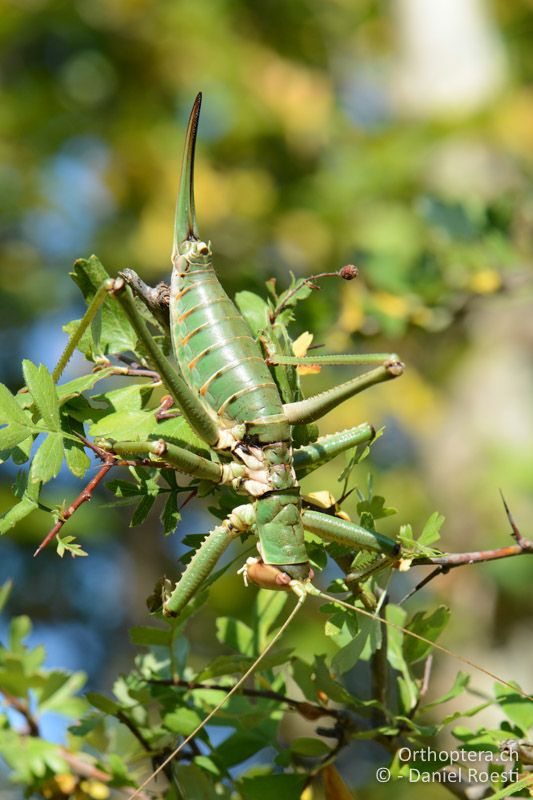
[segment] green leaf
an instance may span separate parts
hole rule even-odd
[[[407,635],[396,627],[388,626],[388,660],[392,667],[401,673],[397,680],[400,695],[402,711],[407,714],[416,704],[419,696],[419,688],[411,676],[404,652],[404,645]],[[407,614],[404,609],[389,603],[386,608],[386,619],[398,626],[405,626]]]
[[[221,800],[221,796],[216,791],[211,781],[204,771],[194,764],[180,764],[174,770],[175,780],[180,792],[180,796],[189,800]]]
[[[33,398],[35,405],[41,416],[45,425],[48,430],[58,432],[60,429],[60,424],[59,403],[54,382],[51,375],[42,363],[38,367],[28,360],[23,360],[23,372],[26,384]]]
[[[434,512],[428,519],[418,540],[417,543],[423,546],[428,546],[440,539],[440,529],[445,520],[445,517],[437,512]]]
[[[80,478],[84,476],[91,464],[91,460],[86,453],[82,442],[76,442],[70,439],[65,439],[64,444],[65,457],[67,465],[70,470],[75,476]],[[63,424],[64,430],[72,435],[76,432],[82,435],[84,434],[83,424],[72,418],[63,415]]]
[[[142,524],[146,519],[155,501],[155,497],[152,495],[144,495],[135,509],[130,522],[130,527],[133,527]]]
[[[9,598],[12,588],[13,584],[11,580],[7,580],[0,588],[0,613],[2,612]]]
[[[41,687],[35,691],[40,712],[50,711],[71,717],[80,716],[87,708],[87,704],[84,698],[74,696],[84,685],[86,681],[86,675],[82,672],[69,673],[58,670],[53,670],[47,674]]]
[[[136,441],[146,440],[156,427],[157,423],[153,412],[137,411],[117,411],[109,414],[91,425],[88,432],[95,437],[110,437],[115,440]]]
[[[28,483],[28,474],[23,471],[18,473],[17,480],[14,487],[15,495],[21,498],[19,502],[1,516],[0,521],[0,534],[5,533],[23,518],[35,510],[38,506],[38,500],[41,484],[39,483]]]
[[[23,426],[16,423],[12,423],[7,426],[0,429],[0,451],[7,451],[11,450],[15,447],[29,438],[28,433],[28,426]]]
[[[324,741],[309,737],[301,737],[292,741],[290,747],[295,754],[306,757],[320,757],[329,753],[330,749]]]
[[[420,708],[419,713],[421,714],[432,708],[445,703],[461,695],[468,685],[470,681],[470,676],[460,671],[456,676],[453,686],[448,692],[436,699]]]
[[[226,617],[221,617],[216,620],[217,636],[218,641],[227,645],[238,652],[245,655],[253,655],[254,651],[255,636],[253,630],[243,622],[234,618]]]
[[[379,621],[364,617],[359,622],[359,631],[357,635],[336,653],[332,660],[332,667],[337,674],[343,674],[349,670],[357,663],[366,644],[369,636],[374,628],[379,628]]]
[[[199,714],[191,709],[185,707],[181,707],[176,711],[170,712],[164,716],[163,721],[166,728],[173,732],[183,736],[187,736],[194,731],[201,721]]]
[[[181,518],[181,515],[178,509],[178,493],[173,491],[169,493],[168,498],[161,513],[160,518],[163,525],[163,531],[165,536],[173,534]]]
[[[5,423],[17,423],[23,426],[30,424],[30,419],[19,405],[14,397],[5,385],[0,384],[0,424]]]
[[[288,593],[284,592],[278,592],[262,589],[257,593],[254,615],[258,625],[259,649],[262,650],[267,642],[270,631],[284,607],[288,599]]]
[[[44,483],[55,477],[60,471],[63,459],[64,453],[63,439],[61,433],[49,433],[37,451],[32,462],[30,470],[30,481],[33,483]]]
[[[348,691],[332,677],[331,673],[326,664],[324,655],[315,656],[314,665],[315,683],[318,690],[324,693],[327,697],[336,702],[352,705],[352,698]]]
[[[64,384],[56,386],[57,394],[61,405],[78,396],[89,389],[93,388],[96,383],[114,374],[114,368],[108,367],[76,378]]]
[[[24,649],[23,641],[29,635],[32,629],[32,624],[30,618],[24,614],[13,618],[10,625],[9,638],[9,649],[15,653],[22,653]]]
[[[533,776],[529,773],[527,776],[493,794],[490,795],[490,800],[505,800],[523,789],[531,789],[533,782]]]
[[[115,702],[103,694],[96,692],[87,692],[86,697],[90,704],[107,715],[116,715],[120,710],[120,706]]]
[[[59,556],[63,558],[65,552],[69,552],[72,557],[85,557],[88,555],[86,551],[84,551],[80,545],[76,543],[76,537],[69,535],[61,537],[57,535],[56,540],[56,549]]]
[[[260,296],[248,291],[241,291],[236,294],[234,299],[236,304],[246,320],[252,331],[256,336],[265,328],[269,325],[269,308],[266,302]]]
[[[134,644],[141,646],[169,646],[172,638],[172,631],[168,628],[164,629],[151,626],[134,626],[129,631],[130,641]]]
[[[370,514],[373,519],[376,520],[384,518],[396,514],[397,510],[394,508],[385,506],[385,500],[382,496],[376,495],[366,500],[360,501],[357,505],[357,511],[359,515],[366,513]]]
[[[525,737],[528,736],[530,729],[533,728],[533,704],[530,699],[525,697],[506,686],[496,683],[494,687],[495,695],[500,706],[508,719],[519,727]]]
[[[102,306],[101,313],[94,321],[90,330],[83,337],[79,347],[91,361],[98,355],[136,350],[137,337],[119,303],[112,297],[107,297]],[[71,276],[82,292],[87,302],[90,302],[99,288],[109,276],[97,257],[93,255],[88,260],[80,259],[75,263],[73,272]],[[75,327],[75,323],[70,323],[70,332]]]
[[[411,631],[432,641],[436,641],[439,636],[448,623],[450,616],[450,610],[444,606],[439,606],[433,613],[419,612],[413,617],[406,627]],[[408,664],[412,664],[425,658],[431,651],[431,645],[425,643],[411,636],[405,635],[403,643],[403,650],[404,656]]]
[[[260,775],[243,779],[236,784],[244,800],[284,800],[295,800],[299,798],[305,787],[308,777],[304,774],[281,774],[279,775]]]

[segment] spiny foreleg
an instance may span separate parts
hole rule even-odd
[[[100,446],[122,458],[150,458],[154,466],[159,467],[169,466],[182,473],[203,480],[207,480],[219,485],[231,485],[236,491],[240,488],[246,473],[245,466],[236,462],[222,463],[211,461],[191,451],[160,439],[153,441],[119,441],[111,443],[99,443]]]

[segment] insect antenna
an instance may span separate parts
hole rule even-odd
[[[518,694],[528,700],[533,700],[533,695],[528,694],[515,684],[509,682],[486,668],[467,658],[397,623],[380,617],[379,620],[392,627],[426,644],[439,651],[488,676],[511,689]],[[345,608],[356,612],[371,619],[379,619],[375,614],[346,602],[334,596],[321,591],[312,585],[308,590],[309,593]]]

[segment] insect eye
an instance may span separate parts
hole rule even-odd
[[[207,244],[203,243],[201,243],[198,248],[198,251],[200,255],[209,255],[209,248]]]

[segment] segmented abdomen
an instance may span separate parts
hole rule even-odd
[[[190,265],[190,270],[186,272],[173,271],[171,288],[170,309],[171,328],[174,351],[186,381],[199,392],[209,406],[220,416],[232,421],[244,422],[282,414],[282,405],[278,390],[244,319],[222,288],[212,267]]]

